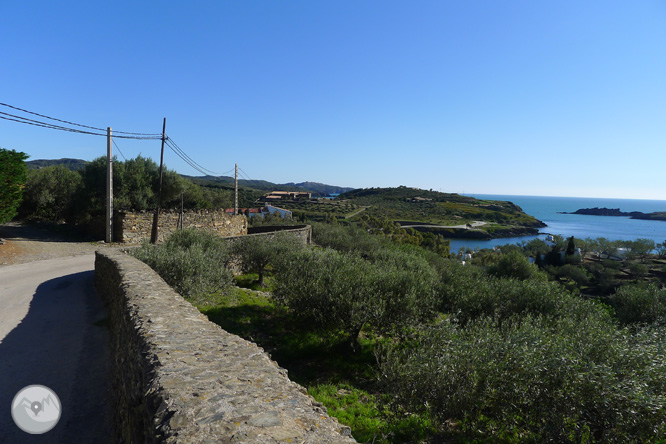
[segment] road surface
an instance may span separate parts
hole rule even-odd
[[[105,321],[105,309],[93,286],[94,255],[88,254],[74,257],[64,257],[0,267],[0,443],[110,443],[112,426],[109,341]],[[57,394],[62,404],[61,417],[54,429],[41,435],[31,435],[19,429],[12,420],[10,408],[13,397],[21,388],[34,384],[46,385]]]

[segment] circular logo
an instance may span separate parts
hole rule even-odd
[[[46,386],[38,385],[31,385],[23,388],[16,394],[12,402],[11,410],[13,419],[17,426],[24,431],[31,434],[42,434],[52,429],[59,421],[61,414],[61,407],[60,400],[54,392]]]

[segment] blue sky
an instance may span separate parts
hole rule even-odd
[[[162,118],[167,117],[167,132],[190,157],[214,172],[227,172],[237,162],[249,178],[281,182],[308,180],[353,187],[406,185],[449,192],[666,199],[666,3],[659,1],[414,1],[267,1],[57,2],[0,2],[0,102],[69,121],[122,131],[161,132]],[[70,157],[89,160],[105,154],[106,142],[102,137],[78,135],[0,120],[0,146],[27,152],[32,159]],[[147,156],[159,161],[160,141],[115,140],[126,157]],[[167,149],[164,163],[183,174],[199,175]]]

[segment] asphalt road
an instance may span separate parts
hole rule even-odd
[[[111,441],[112,423],[109,338],[104,322],[106,315],[104,307],[93,286],[94,255],[85,255],[39,261],[0,267],[0,443],[88,443],[103,444]],[[59,397],[62,407],[60,420],[52,430],[41,435],[31,435],[19,429],[13,422],[10,409],[12,400],[20,389],[33,383],[50,387]]]

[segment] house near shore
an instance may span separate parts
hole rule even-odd
[[[430,202],[433,200],[430,198],[426,198],[420,197],[416,196],[418,197],[405,198],[405,201],[413,203],[419,203]]]
[[[261,196],[259,200],[268,202],[269,201],[276,202],[274,201],[289,200],[307,200],[311,199],[312,194],[309,192],[280,191],[273,191],[269,193]]]

